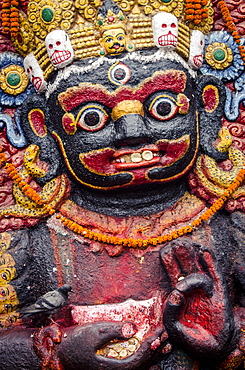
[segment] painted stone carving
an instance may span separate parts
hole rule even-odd
[[[46,82],[44,79],[43,73],[33,53],[32,53],[25,57],[24,61],[24,65],[25,71],[29,79],[32,83],[34,87],[37,92],[41,92],[45,91],[46,87]]]
[[[48,55],[51,61],[51,62],[55,68],[62,68],[71,63],[73,59],[74,55],[73,49],[69,39],[69,36],[62,30],[51,31],[45,38],[45,43],[47,50]]]
[[[0,369],[106,370],[151,370],[182,369],[190,370],[242,369],[245,361],[244,336],[244,195],[245,160],[243,133],[237,134],[235,127],[244,127],[243,89],[245,52],[243,38],[237,32],[225,2],[221,0],[216,8],[206,1],[179,2],[125,1],[62,1],[57,3],[47,0],[23,2],[3,0],[1,16],[2,53],[0,57],[0,129],[0,185],[2,193],[0,212]],[[22,314],[42,296],[65,285],[73,290],[62,304],[48,302],[53,317],[33,312],[27,317]],[[35,93],[24,74],[23,59],[27,74],[31,74],[28,62],[30,54],[43,78]],[[217,32],[212,10],[221,14],[227,29]],[[22,44],[23,28],[35,37],[26,49]],[[229,119],[230,106],[236,106],[239,119],[235,123]]]
[[[164,47],[169,49],[172,50],[176,47],[177,43],[178,29],[178,23],[177,18],[173,15],[169,13],[165,12],[161,12],[159,13],[153,17],[152,25],[155,45],[158,47]]]
[[[134,47],[132,43],[130,42],[128,22],[126,17],[118,6],[110,1],[105,1],[99,10],[96,23],[99,34],[99,42],[102,48],[99,55],[118,55],[125,51],[133,51]]]
[[[201,31],[195,30],[193,30],[191,36],[190,47],[189,64],[195,69],[197,69],[201,67],[203,62],[204,41],[204,36]]]

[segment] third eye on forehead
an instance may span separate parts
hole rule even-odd
[[[152,74],[151,77],[146,78],[139,84],[132,86],[126,84],[123,86],[116,87],[113,91],[100,84],[91,82],[81,82],[78,86],[69,88],[59,94],[58,99],[63,109],[67,112],[85,103],[88,103],[88,96],[90,102],[97,102],[110,108],[114,107],[123,100],[138,100],[143,103],[150,95],[161,90],[164,91],[169,92],[169,95],[183,93],[186,89],[187,77],[186,73],[180,70],[167,70],[163,71],[157,71]],[[125,70],[124,70],[122,65],[118,64],[119,72],[118,70],[117,80],[123,78]]]

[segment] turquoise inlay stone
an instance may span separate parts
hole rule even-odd
[[[21,79],[20,75],[16,73],[12,73],[8,75],[7,78],[7,83],[11,86],[16,86],[20,83]]]
[[[223,61],[225,58],[225,51],[222,49],[216,49],[213,53],[214,58],[218,61]]]
[[[52,21],[53,17],[54,17],[54,13],[52,9],[48,8],[44,8],[42,11],[42,17],[45,22],[49,22]]]

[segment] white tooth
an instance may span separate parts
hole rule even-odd
[[[158,156],[158,153],[154,153],[153,156],[156,157]]]
[[[138,163],[142,161],[142,157],[140,153],[135,153],[131,154],[131,161],[134,163]]]
[[[142,158],[147,161],[151,161],[149,160],[153,159],[153,154],[150,150],[146,150],[142,152]]]
[[[124,157],[123,159],[122,157],[120,160],[121,163],[124,163],[125,161]]]
[[[122,161],[120,159],[116,159],[116,162],[119,163]]]

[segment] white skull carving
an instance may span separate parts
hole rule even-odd
[[[178,31],[178,23],[177,18],[173,15],[169,13],[165,12],[160,12],[153,17],[152,22],[152,26],[154,37],[154,41],[156,46],[159,47],[163,47],[172,50],[176,47],[177,43]]]
[[[65,31],[61,30],[57,30],[50,32],[47,36],[45,40],[46,49],[52,64],[56,68],[62,68],[71,63],[74,57],[74,53],[69,37]]]
[[[190,43],[190,50],[188,63],[195,69],[197,69],[201,67],[203,62],[204,39],[204,37],[203,33],[198,30],[193,30],[192,33]]]
[[[34,87],[37,92],[42,92],[46,89],[47,85],[45,80],[44,79],[43,73],[33,53],[31,53],[25,57],[24,61],[24,65],[25,71],[29,79],[32,83]]]

